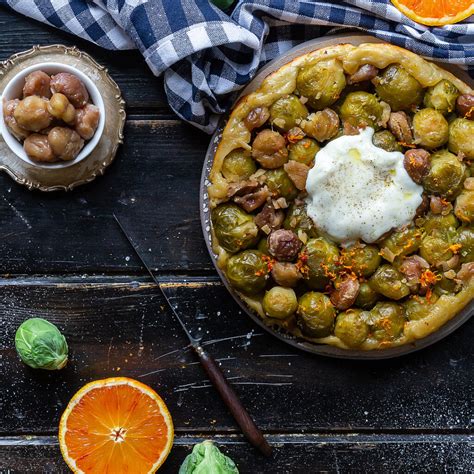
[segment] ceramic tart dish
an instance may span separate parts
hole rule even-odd
[[[204,177],[207,193],[203,203],[209,215],[206,231],[218,271],[231,291],[260,323],[305,348],[331,346],[335,351],[319,351],[331,355],[378,353],[400,354],[399,347],[416,348],[417,342],[429,339],[459,314],[471,313],[474,288],[474,98],[471,87],[455,75],[409,51],[385,43],[334,44],[301,54],[272,72],[250,93],[240,98],[230,114]]]

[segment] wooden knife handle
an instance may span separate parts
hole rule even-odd
[[[272,452],[272,448],[265,439],[262,433],[256,425],[243,405],[221,370],[214,360],[200,345],[194,348],[211,382],[220,394],[222,398],[240,427],[243,433],[253,446],[257,448],[266,456],[270,456]]]

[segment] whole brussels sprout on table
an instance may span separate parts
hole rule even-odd
[[[192,453],[187,456],[180,468],[178,474],[239,474],[239,471],[233,460],[226,456],[216,447],[212,441],[207,440],[197,444],[193,448]]]

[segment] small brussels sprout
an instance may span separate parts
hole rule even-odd
[[[295,126],[308,115],[308,111],[304,104],[300,101],[298,97],[294,95],[290,95],[279,98],[270,108],[270,122],[283,131],[288,131]]]
[[[272,193],[280,197],[284,197],[287,201],[295,199],[298,194],[298,190],[284,169],[281,166],[280,168],[269,170],[265,173],[266,180],[265,182]]]
[[[454,212],[457,217],[462,221],[466,223],[474,223],[474,190],[463,190],[456,199],[455,208]]]
[[[356,347],[361,345],[367,338],[369,331],[368,326],[363,317],[364,313],[363,311],[355,309],[350,309],[343,313],[340,313],[337,317],[334,332],[335,336],[336,336],[349,347]]]
[[[377,129],[379,128],[378,123],[381,119],[383,112],[383,107],[374,95],[363,91],[349,93],[344,100],[340,108],[340,117],[345,121],[356,127],[361,127],[368,126]]]
[[[214,231],[220,245],[226,250],[232,253],[238,252],[240,250],[250,247],[256,243],[258,236],[258,228],[254,222],[253,216],[248,214],[235,204],[224,203],[220,205],[213,210],[211,215]]]
[[[266,255],[270,255],[268,248],[268,242],[267,237],[265,237],[259,240],[257,247],[257,250],[261,251],[262,253]]]
[[[288,211],[285,219],[283,224],[284,228],[288,230],[292,230],[298,235],[298,230],[302,230],[304,232],[310,237],[318,238],[318,233],[314,224],[313,220],[307,215],[305,206],[292,203]]]
[[[431,108],[425,108],[415,113],[412,124],[415,140],[415,142],[425,148],[431,149],[440,147],[448,141],[448,123],[441,113]]]
[[[474,260],[474,229],[467,227],[459,230],[458,235],[456,239],[456,243],[460,244],[461,248],[459,251],[460,258],[462,263],[473,262]]]
[[[422,319],[430,313],[431,305],[436,301],[437,297],[432,294],[429,300],[425,297],[418,296],[412,296],[405,301],[402,305],[405,311],[405,314],[409,321]]]
[[[429,235],[424,237],[421,244],[420,249],[420,256],[428,262],[433,265],[435,265],[440,262],[449,260],[453,255],[452,251],[450,248],[451,243],[437,234],[435,235]]]
[[[310,337],[325,337],[331,334],[333,329],[336,312],[329,298],[324,294],[316,292],[309,292],[302,295],[299,299],[297,313],[298,317],[297,322],[303,333]]]
[[[406,296],[411,292],[407,284],[403,282],[404,277],[397,269],[390,265],[385,264],[380,266],[371,278],[370,277],[369,283],[373,290],[381,294],[386,297],[394,300],[398,300]]]
[[[459,95],[459,91],[450,81],[443,79],[434,86],[428,88],[424,98],[424,104],[426,107],[435,109],[445,115],[453,111],[456,105],[456,100]]]
[[[374,338],[381,341],[393,340],[401,335],[406,321],[402,307],[398,304],[391,302],[378,302],[369,314],[369,323],[371,326],[371,331]]]
[[[367,310],[372,308],[379,299],[378,293],[372,289],[370,285],[366,282],[360,283],[359,293],[354,304],[358,307]]]
[[[463,118],[457,118],[451,122],[449,126],[449,132],[448,147],[450,151],[456,154],[461,153],[469,159],[474,159],[474,142],[473,138],[474,134],[474,121]]]
[[[289,160],[293,160],[307,165],[311,164],[320,148],[315,140],[307,137],[306,137],[296,142],[291,144],[290,144],[288,148],[289,152]]]
[[[308,103],[313,109],[320,110],[333,104],[339,97],[346,84],[345,74],[342,66],[340,62],[334,59],[318,61],[317,63],[302,68],[298,74],[296,84],[298,93],[302,96],[308,98]]]
[[[385,150],[389,152],[397,151],[399,152],[403,152],[403,147],[397,142],[396,138],[390,131],[386,130],[382,130],[377,132],[373,135],[372,141],[374,145]]]
[[[268,267],[264,260],[264,254],[257,250],[245,250],[230,257],[227,263],[226,272],[227,277],[232,286],[238,290],[249,295],[256,294],[262,291],[266,284],[268,273]]]
[[[449,234],[460,225],[458,221],[452,212],[446,215],[438,214],[429,214],[423,223],[423,227],[427,235],[430,235],[434,233],[444,235]]]
[[[376,91],[380,99],[388,103],[393,111],[410,110],[421,103],[423,96],[423,89],[420,83],[403,68],[397,65],[391,65],[382,71],[382,73],[374,78],[372,82],[374,83]]]
[[[276,286],[265,293],[262,304],[265,314],[270,317],[280,319],[285,319],[292,315],[297,310],[298,304],[296,295],[293,289]]]
[[[304,261],[308,271],[304,275],[307,284],[310,288],[317,289],[324,289],[329,282],[331,276],[335,274],[337,270],[336,263],[339,257],[339,251],[337,246],[323,237],[320,237],[309,240],[303,249],[302,253]]]
[[[350,267],[352,271],[359,276],[368,277],[374,273],[381,262],[381,258],[377,247],[372,245],[356,245],[358,244],[345,248],[341,253],[343,265]]]
[[[431,163],[429,172],[423,181],[423,187],[429,192],[439,194],[446,197],[451,197],[457,194],[461,188],[465,175],[465,166],[458,159],[455,155],[446,150],[441,150],[431,154]]]
[[[61,369],[66,365],[68,358],[68,346],[65,338],[55,325],[42,318],[32,318],[23,322],[19,327],[15,336],[15,347],[22,361],[27,365],[36,369],[57,370]]]
[[[455,280],[452,280],[442,276],[433,288],[433,293],[437,297],[444,295],[451,295],[457,293],[459,289],[458,285]]]
[[[421,243],[422,236],[422,232],[418,229],[414,227],[407,227],[401,230],[393,232],[381,242],[380,246],[383,254],[383,248],[386,248],[396,257],[406,256],[417,251]]]
[[[222,173],[227,180],[232,181],[239,181],[248,179],[251,175],[255,173],[257,169],[256,162],[252,159],[250,151],[240,148],[230,152],[224,159],[222,167]]]
[[[185,459],[179,470],[179,474],[204,474],[208,473],[223,474],[239,474],[239,470],[233,461],[222,453],[210,440],[206,440],[195,445],[192,451]]]

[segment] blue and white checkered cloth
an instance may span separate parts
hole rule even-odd
[[[240,89],[253,77],[260,66],[302,42],[323,35],[354,28],[413,51],[423,56],[465,67],[473,77],[474,69],[474,24],[469,19],[459,24],[442,27],[428,27],[417,24],[402,14],[387,0],[306,1],[290,0],[240,0],[231,11],[225,13],[206,0],[0,0],[0,5],[5,4],[23,14],[93,42],[107,49],[125,49],[138,48],[155,75],[164,74],[165,89],[171,107],[182,118],[210,134],[216,128],[220,115],[228,110]]]

